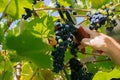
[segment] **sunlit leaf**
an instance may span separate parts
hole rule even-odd
[[[93,79],[94,80],[110,80],[112,78],[120,78],[120,69],[116,68],[115,68],[110,72],[106,72],[98,71],[95,75]]]
[[[103,4],[104,6],[107,2],[109,5],[110,0],[92,0],[88,0],[88,4],[89,2],[90,1],[92,5],[92,8],[97,8],[97,9],[102,7]]]
[[[12,36],[7,39],[7,43],[6,44],[9,49],[11,49],[16,50],[19,55],[27,58],[30,59],[38,65],[42,67],[51,67],[51,63],[50,56],[46,54],[50,49],[50,48],[47,44],[43,42],[41,38],[36,37],[33,35],[31,35],[33,34],[28,32],[30,31],[24,31],[21,35],[17,36]]]

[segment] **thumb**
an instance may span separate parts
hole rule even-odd
[[[89,38],[84,38],[83,40],[82,38],[81,44],[84,45],[91,46],[90,40],[92,39]]]

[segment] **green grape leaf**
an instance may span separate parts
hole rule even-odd
[[[4,11],[5,5],[7,4],[8,0],[0,0],[0,13]]]
[[[94,74],[99,70],[99,66],[96,66],[96,64],[90,62],[86,64],[87,67],[89,72],[92,72]]]
[[[88,4],[89,2],[90,1],[90,3],[91,3],[93,8],[97,8],[97,9],[102,7],[103,4],[104,6],[107,2],[109,5],[110,0],[99,0],[95,1],[97,0],[88,0]]]
[[[24,62],[23,61],[22,68],[22,74],[21,79],[28,80],[30,79],[33,74],[33,71],[30,65],[28,64],[30,63]],[[27,75],[27,76],[26,77],[26,75]]]
[[[5,71],[4,74],[4,80],[13,80],[13,76],[12,72],[8,71]]]
[[[12,49],[17,51],[18,55],[19,55],[26,58],[27,60],[27,58],[31,60],[39,66],[42,67],[49,67],[50,69],[51,65],[51,61],[50,59],[51,57],[46,53],[51,50],[51,46],[50,48],[46,43],[44,43],[42,39],[33,35],[33,34],[26,30],[23,32],[23,33],[18,36],[12,36],[7,38],[6,45],[8,49]]]
[[[93,78],[93,80],[110,80],[112,78],[120,78],[120,69],[116,68],[115,68],[110,72],[106,72],[98,71]]]
[[[26,22],[25,20],[25,29],[30,30],[34,32],[36,34],[41,35],[45,37],[46,35],[46,37],[50,34],[48,33],[53,34],[54,34],[54,26],[53,17],[49,16],[44,16],[40,18],[34,18],[36,19],[29,21],[31,22]],[[33,30],[34,30],[35,31],[33,31]]]
[[[70,51],[66,51],[65,55],[64,60],[65,63],[69,61],[69,59],[73,57],[73,55],[71,55]]]
[[[99,66],[99,69],[100,67],[103,71],[107,71],[114,67],[115,65],[112,61],[108,60],[105,59],[107,58],[104,56],[98,56],[100,57],[96,57],[98,58],[95,60],[100,61],[102,62],[96,62],[96,65]],[[106,61],[101,61],[102,60],[106,60]]]
[[[58,0],[58,2],[62,5],[66,6],[70,6],[71,1],[74,1],[72,0],[67,1],[69,0]]]

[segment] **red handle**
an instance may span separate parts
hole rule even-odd
[[[85,37],[83,38],[90,38],[90,35],[87,33],[86,33],[84,29],[80,26],[79,28],[79,32]]]

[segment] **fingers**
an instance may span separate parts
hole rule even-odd
[[[86,31],[84,32],[88,32],[86,33],[90,34],[91,37],[94,37],[99,35],[99,33],[98,32],[94,30],[90,30],[89,28],[85,27],[82,28]]]
[[[82,38],[81,44],[87,46],[85,45],[90,46],[91,46],[91,42],[90,44],[91,39],[89,38],[84,38],[83,40]]]

